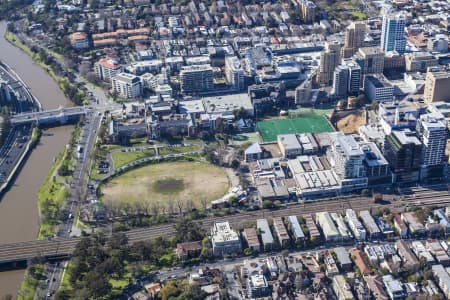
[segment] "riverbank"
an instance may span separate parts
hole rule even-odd
[[[9,31],[5,31],[5,39],[13,45],[21,50],[25,53],[36,63],[50,75],[64,93],[70,99],[73,104],[78,105],[88,104],[87,94],[83,91],[78,89],[75,85],[71,83],[71,80],[66,76],[61,75],[63,68],[60,63],[54,63],[48,59],[53,58],[56,62],[63,57],[55,52],[40,49],[39,52],[33,52],[31,48],[20,40],[18,36]],[[46,61],[50,61],[52,63],[47,63]]]
[[[0,243],[13,243],[36,239],[39,228],[39,219],[37,195],[54,160],[69,141],[73,126],[63,126],[55,128],[44,130],[41,137],[29,154],[26,161],[3,196],[0,202]],[[8,65],[22,80],[32,93],[40,102],[44,109],[55,109],[61,106],[68,106],[70,103],[50,74],[20,49],[6,40],[4,36],[7,28],[6,22],[0,20],[0,60]],[[10,294],[15,299],[25,274],[25,270],[13,270],[5,272],[0,272],[0,297]]]

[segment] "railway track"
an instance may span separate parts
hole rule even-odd
[[[389,208],[395,211],[402,211],[404,207],[418,205],[423,206],[446,205],[450,205],[450,196],[447,191],[437,192],[424,191],[423,195],[419,190],[415,197],[410,195],[405,195],[403,200],[398,200],[386,205],[376,204],[372,203],[370,198],[365,198],[361,197],[344,199],[310,202],[303,204],[290,205],[285,208],[277,210],[259,210],[221,217],[204,219],[199,221],[204,229],[208,230],[216,222],[228,221],[232,226],[237,227],[241,226],[250,221],[254,221],[259,218],[276,217],[286,217],[291,215],[295,215],[299,216],[314,213],[321,211],[338,212],[343,212],[346,208],[351,208],[357,211],[380,208]],[[59,238],[51,240],[37,240],[0,245],[0,264],[11,262],[25,261],[37,256],[50,257],[70,255],[81,238]],[[140,228],[124,232],[128,237],[130,243],[161,237],[167,237],[175,234],[175,228],[173,224],[164,224],[145,228]]]

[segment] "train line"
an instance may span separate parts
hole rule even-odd
[[[439,191],[421,190],[417,190],[414,196],[407,194],[392,202],[384,205],[373,203],[370,198],[364,197],[360,197],[326,200],[309,202],[302,204],[296,204],[275,210],[256,210],[233,215],[212,218],[208,218],[198,221],[205,230],[209,230],[214,222],[221,222],[228,221],[233,227],[239,227],[248,222],[252,222],[259,218],[276,217],[286,217],[292,215],[300,216],[321,211],[338,212],[342,212],[346,209],[351,208],[357,211],[371,209],[388,208],[394,211],[400,211],[409,206],[421,206],[450,205],[450,196],[447,190]],[[0,245],[0,264],[11,262],[25,261],[40,256],[50,258],[67,256],[71,255],[81,238],[57,238],[50,240],[39,240],[20,242]],[[166,237],[174,235],[176,231],[173,223],[143,228],[135,229],[124,232],[127,236],[130,243],[161,237]]]

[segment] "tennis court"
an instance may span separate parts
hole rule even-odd
[[[330,123],[324,116],[318,115],[309,115],[311,116],[297,118],[287,119],[276,119],[265,121],[258,122],[257,125],[258,130],[264,142],[273,142],[277,140],[277,135],[282,134],[305,133],[310,133],[333,132],[334,130]]]

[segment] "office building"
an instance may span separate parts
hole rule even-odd
[[[438,65],[438,60],[435,56],[430,54],[426,52],[414,52],[416,53],[411,53],[405,54],[405,61],[406,71],[411,72],[426,72],[428,68],[429,67],[433,67]]]
[[[389,161],[394,177],[394,181],[399,182],[413,182],[419,180],[419,171],[421,166],[422,148],[422,144],[412,131],[408,130],[399,131],[394,129],[390,134],[386,136],[384,156]]]
[[[361,72],[363,75],[370,74],[378,74],[383,72],[384,68],[384,52],[380,48],[376,47],[364,47],[360,48],[354,58],[361,68]]]
[[[361,67],[353,60],[349,60],[345,62],[345,63],[348,68],[348,82],[347,91],[349,95],[358,95],[359,93],[361,83],[362,79]]]
[[[345,58],[351,57],[354,53],[358,51],[359,48],[364,46],[364,42],[366,31],[366,24],[362,22],[352,22],[346,29],[345,34],[344,45],[342,49],[341,56]]]
[[[450,67],[432,67],[428,68],[426,75],[425,82],[424,97],[425,103],[429,104],[429,103],[433,102],[444,101],[450,101],[450,95],[449,91],[450,81]]]
[[[417,123],[417,131],[419,138],[423,144],[422,151],[422,162],[421,179],[429,178],[442,177],[445,163],[445,150],[447,142],[447,126],[440,120],[433,116],[433,114],[421,115]]]
[[[360,142],[361,149],[364,153],[364,160],[363,162],[365,171],[365,175],[367,176],[369,184],[375,184],[390,183],[392,180],[392,176],[390,170],[389,164],[377,146],[374,142]]]
[[[110,58],[102,58],[94,64],[94,70],[97,77],[102,80],[108,82],[110,82],[112,77],[113,77],[122,72],[123,68],[122,67],[117,61]]]
[[[191,66],[185,66],[181,68],[180,75],[180,85],[182,93],[192,93],[207,92],[213,90],[213,68],[209,65],[193,65]]]
[[[114,92],[121,97],[126,98],[134,98],[138,97],[142,95],[142,85],[141,81],[139,77],[132,74],[126,73],[120,73],[112,78],[112,87]]]
[[[211,231],[211,240],[213,251],[214,256],[220,256],[236,254],[241,252],[241,242],[238,233],[231,228],[229,222],[223,222],[219,223],[215,223]]]
[[[341,132],[336,132],[334,133],[330,133],[331,140],[331,146],[327,152],[327,156],[333,169],[340,178],[343,191],[349,191],[366,187],[367,185],[367,177],[365,177],[364,166],[363,167],[364,154],[355,140],[352,135],[345,135]]]
[[[338,42],[334,41],[330,41],[325,43],[325,47],[323,52],[321,54],[320,59],[320,63],[317,81],[318,79],[319,84],[324,85],[331,85],[333,81],[333,74],[336,67],[340,61],[340,50],[341,46]]]
[[[306,80],[298,86],[295,90],[295,104],[305,105],[309,105],[312,104],[312,96],[313,94],[311,82],[310,80]]]
[[[365,76],[364,83],[364,91],[368,99],[372,102],[379,102],[392,101],[394,96],[394,88],[390,82],[386,78],[383,74],[370,74]]]
[[[315,22],[317,12],[317,8],[316,4],[312,1],[308,0],[305,0],[301,1],[301,8],[300,6],[301,11],[302,19],[304,23],[311,24]]]
[[[235,56],[229,56],[225,58],[225,73],[227,81],[227,82],[233,89],[240,90],[244,89],[244,72],[241,63],[237,57]]]
[[[345,98],[348,96],[349,74],[349,70],[347,66],[344,65],[340,65],[336,67],[336,68],[333,75],[334,80],[333,81],[333,88],[332,93],[337,99]]]
[[[382,28],[381,39],[381,48],[385,51],[392,51],[394,50],[401,54],[405,52],[406,45],[405,24],[406,20],[404,15],[400,14],[392,15],[388,14],[383,16]]]

